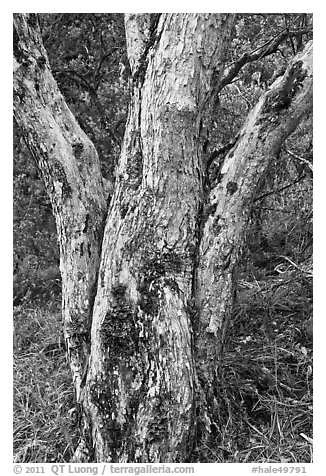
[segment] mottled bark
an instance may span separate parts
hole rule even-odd
[[[163,462],[184,461],[190,452],[193,438],[195,399],[195,376],[192,349],[193,343],[191,313],[195,259],[198,247],[198,216],[203,197],[203,166],[200,133],[201,121],[212,93],[216,67],[223,63],[224,47],[230,36],[232,17],[220,15],[164,15],[154,17],[129,15],[126,19],[127,44],[133,76],[132,97],[122,153],[117,174],[117,180],[104,235],[103,250],[93,319],[91,360],[87,383],[97,461],[132,462]]]
[[[196,300],[198,312],[198,326],[195,339],[195,355],[197,366],[198,377],[206,389],[208,424],[218,404],[215,398],[214,391],[218,384],[215,375],[217,354],[230,317],[234,293],[234,276],[253,199],[260,181],[270,162],[278,153],[284,141],[296,128],[304,116],[312,111],[312,43],[309,42],[302,53],[294,58],[283,76],[277,79],[266,93],[262,95],[257,104],[249,114],[241,130],[234,146],[219,163],[219,171],[207,203],[204,208],[196,283]]]
[[[72,373],[78,399],[83,378],[85,374],[90,345],[89,336],[94,298],[94,290],[97,280],[101,244],[107,207],[105,198],[97,153],[93,145],[81,129],[65,102],[52,76],[46,52],[42,44],[37,17],[33,14],[14,14],[14,118],[40,169],[53,209],[56,221],[60,251],[60,267],[62,278],[63,314],[64,330]]]

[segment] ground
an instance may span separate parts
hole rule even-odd
[[[299,463],[312,461],[312,365],[311,278],[307,270],[299,270],[287,262],[271,267],[272,258],[256,260],[254,265],[249,256],[241,269],[231,328],[225,340],[223,354],[218,364],[220,408],[216,431],[209,446],[198,441],[191,458],[191,462],[270,462]],[[78,441],[78,409],[75,404],[68,366],[65,357],[65,348],[61,328],[60,305],[54,303],[32,308],[25,303],[15,308],[14,315],[15,334],[14,341],[14,456],[16,462],[69,462]]]

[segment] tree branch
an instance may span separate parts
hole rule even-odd
[[[284,14],[284,19],[286,31],[288,33],[288,37],[290,40],[292,51],[294,56],[296,53],[294,44],[293,39],[289,33],[290,32],[288,22],[288,14]]]
[[[261,59],[276,52],[280,44],[286,39],[290,37],[294,37],[302,35],[311,32],[311,29],[303,28],[293,31],[288,31],[286,30],[276,37],[250,53],[246,52],[231,66],[227,69],[223,77],[219,86],[218,91],[219,92],[235,78],[244,65]]]
[[[253,200],[253,203],[258,202],[256,201],[262,200],[268,196],[277,194],[287,189],[303,180],[306,176],[304,175],[300,175],[296,180],[290,183],[289,183],[282,187],[278,189],[267,192],[264,194],[257,197]]]
[[[237,142],[230,150],[222,162],[217,183],[210,193],[209,200],[204,210],[199,263],[197,273],[198,293],[197,304],[202,325],[207,327],[207,332],[216,335],[224,329],[230,315],[233,296],[233,274],[241,252],[242,240],[249,218],[251,205],[261,178],[266,172],[270,160],[278,154],[282,144],[312,109],[312,42],[308,42],[302,53],[297,54],[288,67],[284,75],[276,80],[262,96],[249,114],[239,134]]]
[[[308,166],[308,167],[313,174],[313,166],[310,161],[309,161],[306,159],[299,156],[293,152],[284,147],[284,151],[290,155],[292,157],[302,163]]]
[[[51,72],[48,57],[41,38],[37,15],[33,14],[14,14],[14,114],[15,120],[41,172],[56,220],[60,250],[60,270],[62,275],[64,328],[70,365],[78,399],[80,395],[83,369],[87,362],[90,342],[89,335],[99,263],[104,223],[107,211],[107,206],[97,151],[77,122],[64,100]],[[81,277],[76,281],[76,275]]]

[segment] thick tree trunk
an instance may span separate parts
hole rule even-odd
[[[103,236],[106,205],[97,154],[93,146],[79,127],[59,92],[51,74],[34,15],[15,15],[15,51],[14,100],[15,118],[41,169],[56,217],[60,247],[63,285],[63,315],[69,357],[78,399],[83,409],[83,443],[76,454],[76,459],[119,462],[178,462],[187,460],[192,448],[197,423],[203,435],[210,433],[218,403],[214,395],[216,359],[221,332],[229,318],[232,301],[234,271],[241,248],[242,238],[255,189],[273,154],[311,108],[311,44],[293,62],[285,74],[261,99],[249,116],[234,147],[226,156],[210,194],[205,188],[206,167],[202,146],[202,129],[222,77],[224,60],[234,19],[232,15],[202,14],[142,14],[126,16],[127,47],[132,73],[132,96],[125,136],[116,178],[116,187],[111,201]]]
[[[133,77],[132,97],[122,154],[117,175],[117,181],[105,230],[98,287],[93,316],[91,361],[86,390],[89,394],[97,461],[134,462],[185,461],[191,448],[194,423],[195,376],[192,349],[193,342],[191,317],[189,311],[192,296],[195,259],[199,243],[197,220],[203,197],[203,167],[200,129],[213,87],[215,65],[223,62],[224,49],[218,46],[228,42],[233,17],[219,15],[129,15],[126,20],[127,45]]]

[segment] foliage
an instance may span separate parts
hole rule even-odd
[[[13,227],[14,249],[14,305],[20,304],[24,301],[42,302],[58,298],[61,292],[59,265],[59,252],[57,244],[55,222],[52,214],[50,202],[39,174],[27,148],[15,129],[14,144],[15,149],[14,162],[14,193],[13,202],[14,218]]]
[[[128,103],[128,96],[121,70],[127,62],[124,32],[123,14],[86,14],[46,14],[42,16],[42,23],[43,41],[48,53],[53,73],[58,85],[68,104],[81,126],[94,143],[99,154],[102,166],[102,171],[105,178],[113,178],[115,165],[119,154],[126,118]]]

